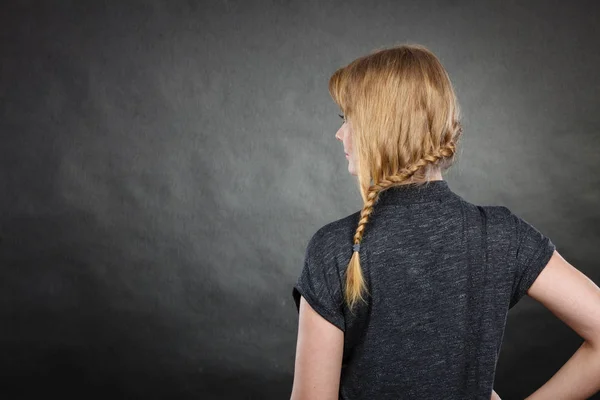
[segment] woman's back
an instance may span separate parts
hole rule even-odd
[[[299,309],[300,295],[322,316],[344,331],[344,352],[339,396],[346,399],[369,398],[383,399],[412,398],[490,398],[508,310],[519,301],[551,257],[556,248],[550,239],[504,206],[480,206],[470,203],[452,191],[445,180],[438,180],[419,187],[408,185],[393,187],[381,193],[371,215],[360,246],[360,262],[370,296],[351,313],[344,302],[343,287],[347,265],[352,253],[351,243],[360,216],[359,212],[326,225],[317,231],[308,244],[304,268],[293,290],[293,296]]]

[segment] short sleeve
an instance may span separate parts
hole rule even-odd
[[[556,247],[552,240],[524,219],[509,211],[508,210],[507,228],[512,236],[512,241],[513,245],[509,258],[513,265],[514,277],[510,304],[508,308],[511,308],[519,302],[545,267],[555,251]]]
[[[335,257],[335,246],[326,243],[323,228],[314,234],[307,246],[304,258],[304,266],[296,283],[293,287],[292,294],[298,314],[300,307],[300,296],[304,297],[308,304],[325,319],[345,332],[345,322],[343,306],[343,293],[341,289],[341,282]]]

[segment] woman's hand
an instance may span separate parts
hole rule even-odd
[[[500,396],[493,390],[492,392],[491,399],[492,400],[501,400]]]

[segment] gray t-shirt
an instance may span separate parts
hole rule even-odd
[[[306,249],[304,266],[293,290],[293,298],[299,311],[300,294],[321,315],[344,332],[344,349],[339,398],[347,400],[370,399],[490,399],[508,311],[521,299],[552,256],[555,246],[549,238],[504,206],[484,206],[471,204],[451,190],[445,180],[431,181],[421,188],[411,185],[392,188],[382,192],[366,225],[360,248],[361,267],[372,298],[365,294],[368,305],[359,302],[353,316],[343,302],[343,284],[360,212],[327,224],[318,230],[310,240]]]

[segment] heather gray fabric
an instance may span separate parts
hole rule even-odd
[[[418,187],[411,185],[392,188],[382,192],[366,226],[360,249],[361,266],[371,295],[368,306],[360,305],[352,316],[343,302],[342,284],[352,251],[353,239],[360,212],[322,226],[311,238],[306,249],[304,266],[292,292],[298,312],[301,294],[319,314],[345,332],[345,339],[339,399],[353,400],[362,399],[489,399],[493,388],[496,364],[503,338],[507,313],[523,296],[552,256],[555,246],[549,238],[504,206],[481,206],[470,203],[452,191],[444,179]]]

